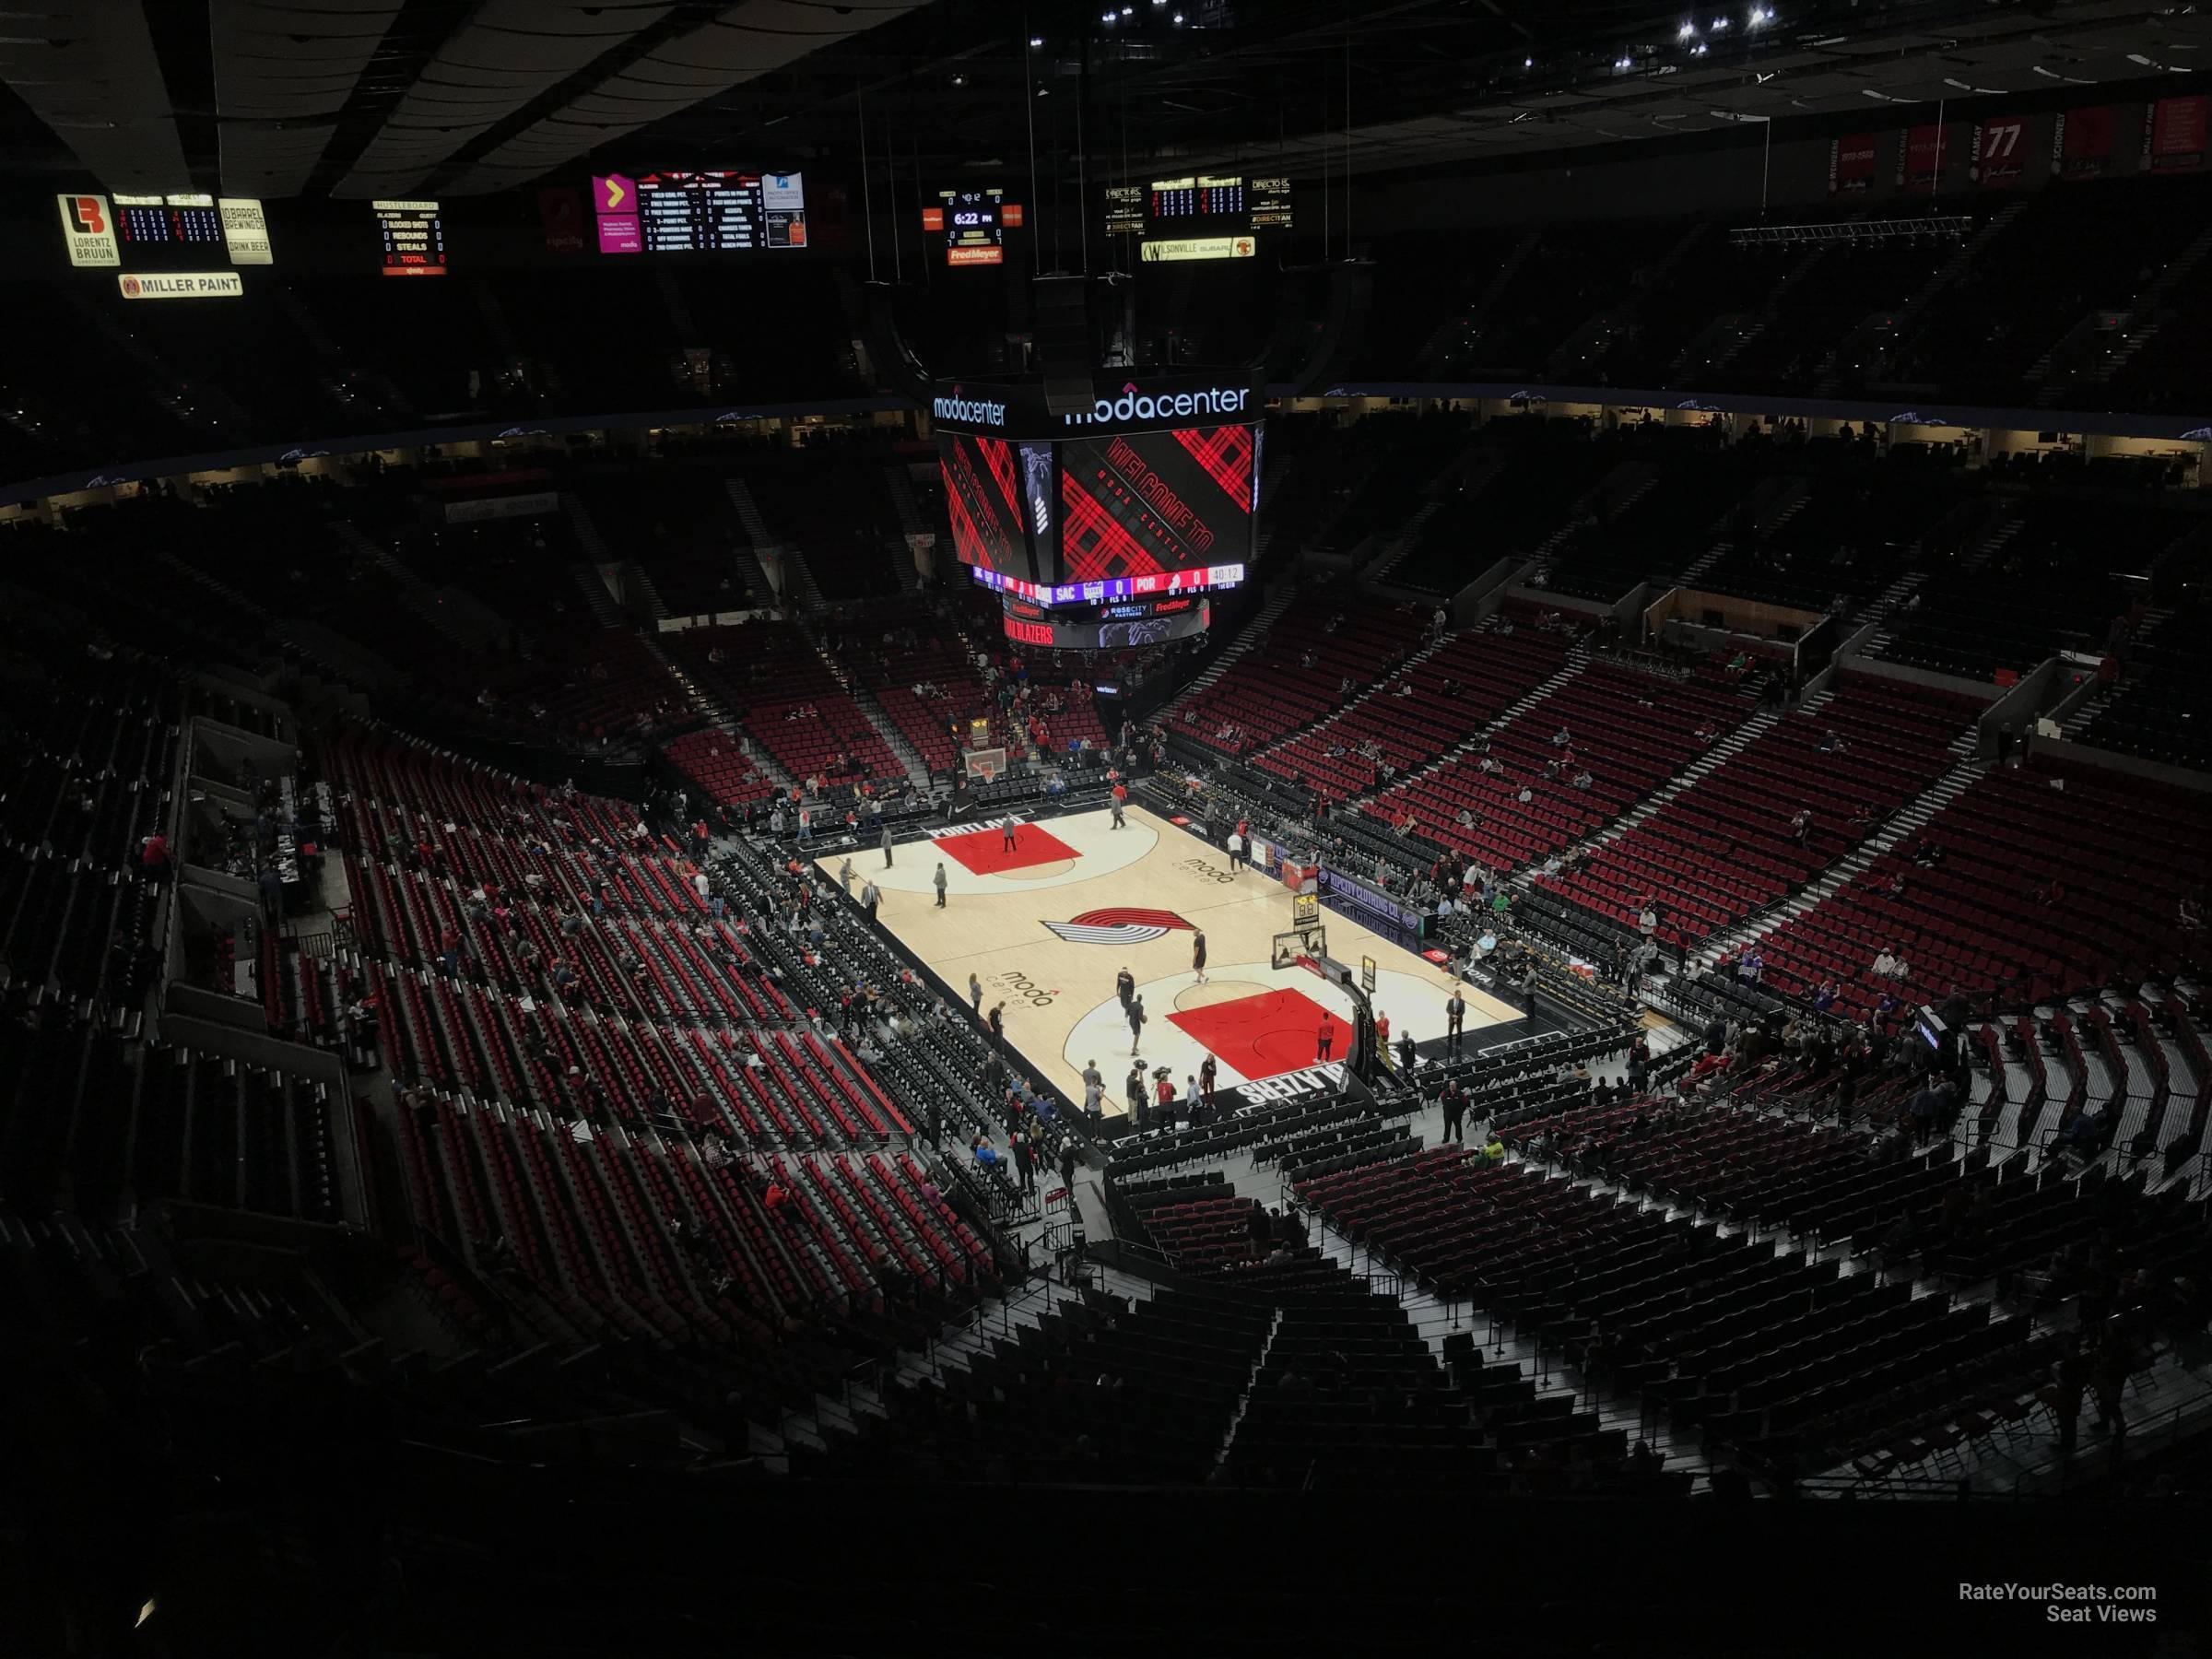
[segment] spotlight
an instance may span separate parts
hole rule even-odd
[[[950,77],[950,84],[956,88],[964,87],[967,83],[967,77],[961,74],[956,74]]]
[[[1029,43],[1031,49],[1040,49],[1044,45],[1043,38],[1040,36],[1033,36],[1030,38]]]
[[[1725,32],[1729,27],[1729,20],[1724,16],[1712,20],[1709,26],[1709,31],[1714,33]]]
[[[1677,32],[1677,40],[1688,40],[1695,36],[1698,30],[1694,22],[1685,21],[1680,26]]]

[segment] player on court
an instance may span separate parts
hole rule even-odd
[[[1002,851],[1016,851],[1018,846],[1017,833],[1019,819],[1009,819],[1002,825]]]
[[[1194,935],[1193,956],[1193,966],[1196,983],[1206,983],[1206,943],[1203,930],[1195,930]]]
[[[1335,1027],[1329,1016],[1324,1013],[1319,1027],[1317,1036],[1317,1062],[1325,1062],[1330,1060],[1335,1035]]]
[[[1112,791],[1111,806],[1111,828],[1118,830],[1126,827],[1124,810],[1127,796],[1125,784],[1116,782]]]

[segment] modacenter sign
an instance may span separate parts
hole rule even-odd
[[[211,272],[207,273],[157,273],[120,274],[117,278],[122,297],[129,300],[229,297],[241,297],[243,289],[242,280],[236,272]]]
[[[1255,423],[1265,418],[1265,393],[1255,372],[1247,369],[1162,374],[1102,371],[1088,382],[1056,383],[1049,399],[1042,378],[982,382],[971,379],[937,382],[925,406],[937,428],[1011,440],[1093,439],[1125,433]]]
[[[1196,390],[1147,394],[1132,382],[1124,385],[1117,397],[1099,397],[1090,410],[1065,414],[1063,419],[1065,425],[1145,424],[1196,418],[1214,420],[1249,416],[1253,395],[1251,386],[1206,387]]]

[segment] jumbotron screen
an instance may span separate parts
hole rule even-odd
[[[1020,484],[1021,447],[1004,440],[963,433],[940,432],[938,443],[946,502],[957,556],[961,562],[1005,576],[1031,580],[1034,574],[1023,529]]]
[[[1228,425],[1075,439],[1059,444],[1062,519],[1058,582],[1081,582],[1244,562],[1249,555],[1258,474],[1258,427]]]

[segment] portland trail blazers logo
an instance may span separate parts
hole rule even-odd
[[[1058,936],[1070,942],[1109,945],[1131,945],[1159,939],[1173,930],[1193,931],[1193,924],[1171,911],[1130,908],[1110,908],[1088,911],[1066,922],[1045,921],[1042,924]]]

